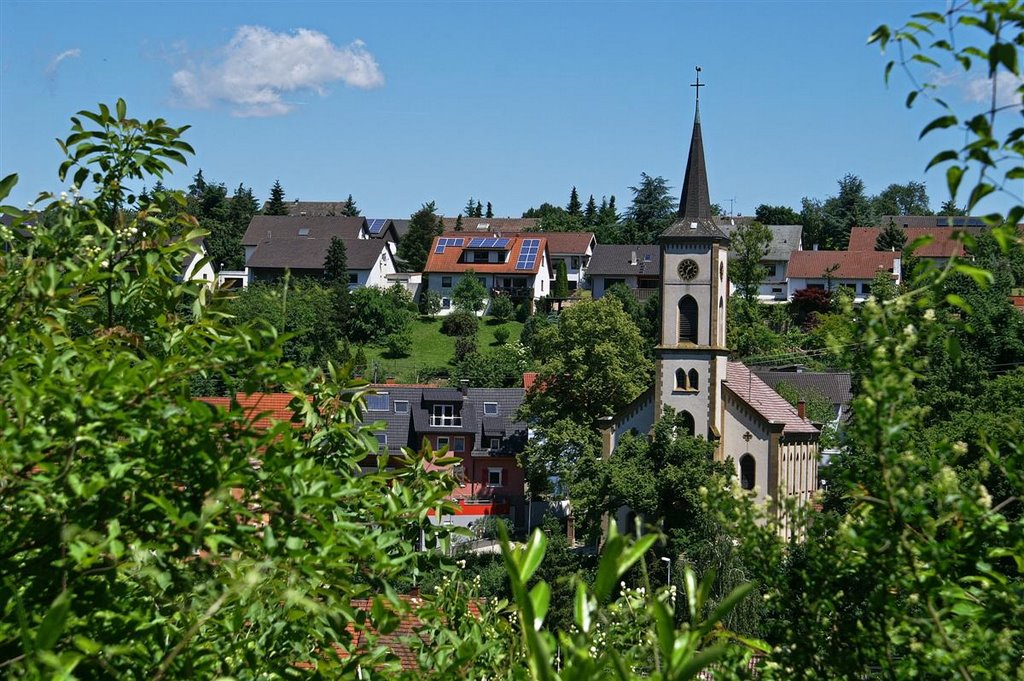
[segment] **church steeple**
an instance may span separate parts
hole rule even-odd
[[[699,106],[698,100],[695,116],[691,141],[683,182],[682,191],[679,207],[678,217],[683,219],[690,218],[700,220],[711,220],[712,216],[701,130]]]
[[[702,136],[699,103],[700,88],[706,85],[700,81],[701,67],[697,66],[696,82],[690,85],[697,91],[694,121],[678,212],[674,224],[670,226],[662,236],[666,238],[699,238],[728,241],[726,235],[718,229],[712,213]]]

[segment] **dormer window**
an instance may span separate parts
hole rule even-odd
[[[450,404],[435,404],[432,409],[431,418],[431,426],[452,427],[462,427],[462,416],[455,414],[454,405]]]
[[[484,416],[498,416],[498,402],[484,402]]]

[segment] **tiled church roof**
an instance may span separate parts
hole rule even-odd
[[[728,362],[727,369],[726,385],[732,393],[748,405],[767,421],[786,424],[782,434],[819,433],[818,429],[807,419],[799,417],[797,410],[759,378],[745,365],[739,362]]]

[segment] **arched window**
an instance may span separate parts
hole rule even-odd
[[[688,389],[694,391],[699,390],[699,375],[696,369],[691,369],[688,373]]]
[[[753,490],[755,485],[756,465],[754,457],[748,453],[743,455],[740,459],[740,479],[741,487],[745,490]]]
[[[687,342],[692,343],[697,343],[698,327],[698,306],[696,300],[687,294],[680,301],[678,307],[679,318],[678,325],[678,342],[681,343]]]
[[[675,390],[688,390],[688,378],[685,369],[680,368],[675,371]]]
[[[682,410],[679,415],[683,429],[688,436],[695,436],[695,426],[693,416],[688,411]]]

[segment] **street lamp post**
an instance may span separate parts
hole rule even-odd
[[[671,559],[668,557],[661,557],[661,561],[665,562],[667,566],[667,575],[666,584],[670,589],[672,584],[671,579]]]

